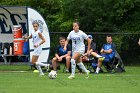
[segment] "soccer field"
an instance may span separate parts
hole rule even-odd
[[[31,71],[26,70],[25,72],[15,71],[3,71],[1,70],[5,68],[5,66],[1,66],[0,71],[0,93],[140,93],[140,67],[126,67],[126,72],[124,73],[107,74],[107,73],[97,75],[92,73],[90,75],[89,79],[85,79],[85,75],[83,74],[76,74],[76,78],[72,80],[67,79],[67,77],[71,74],[67,74],[60,72],[58,73],[58,77],[55,79],[49,79],[47,75],[49,74],[45,72],[46,76],[40,78],[38,73],[34,73]],[[8,69],[11,70],[21,70],[17,67],[11,66],[8,66]],[[23,66],[19,66],[22,68],[24,68]]]

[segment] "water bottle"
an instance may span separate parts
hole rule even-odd
[[[12,55],[12,47],[10,45],[9,55]]]

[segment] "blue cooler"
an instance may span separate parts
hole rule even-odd
[[[27,41],[28,42],[24,42],[23,47],[23,53],[24,55],[28,55],[29,53],[29,42]]]

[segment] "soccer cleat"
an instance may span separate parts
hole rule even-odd
[[[70,79],[74,79],[76,77],[73,75],[71,75],[67,78]]]
[[[99,59],[100,61],[104,61],[105,57],[100,57]]]
[[[44,73],[40,73],[39,75],[40,77],[44,76]]]
[[[88,69],[86,73],[86,78],[89,78],[90,71]]]

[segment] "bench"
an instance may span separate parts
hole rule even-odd
[[[18,57],[16,56],[20,57],[24,57],[29,58],[29,55],[5,55],[3,54],[2,56],[4,60],[4,64],[7,64],[7,61],[10,65],[12,57]],[[9,57],[9,63],[7,60]]]

